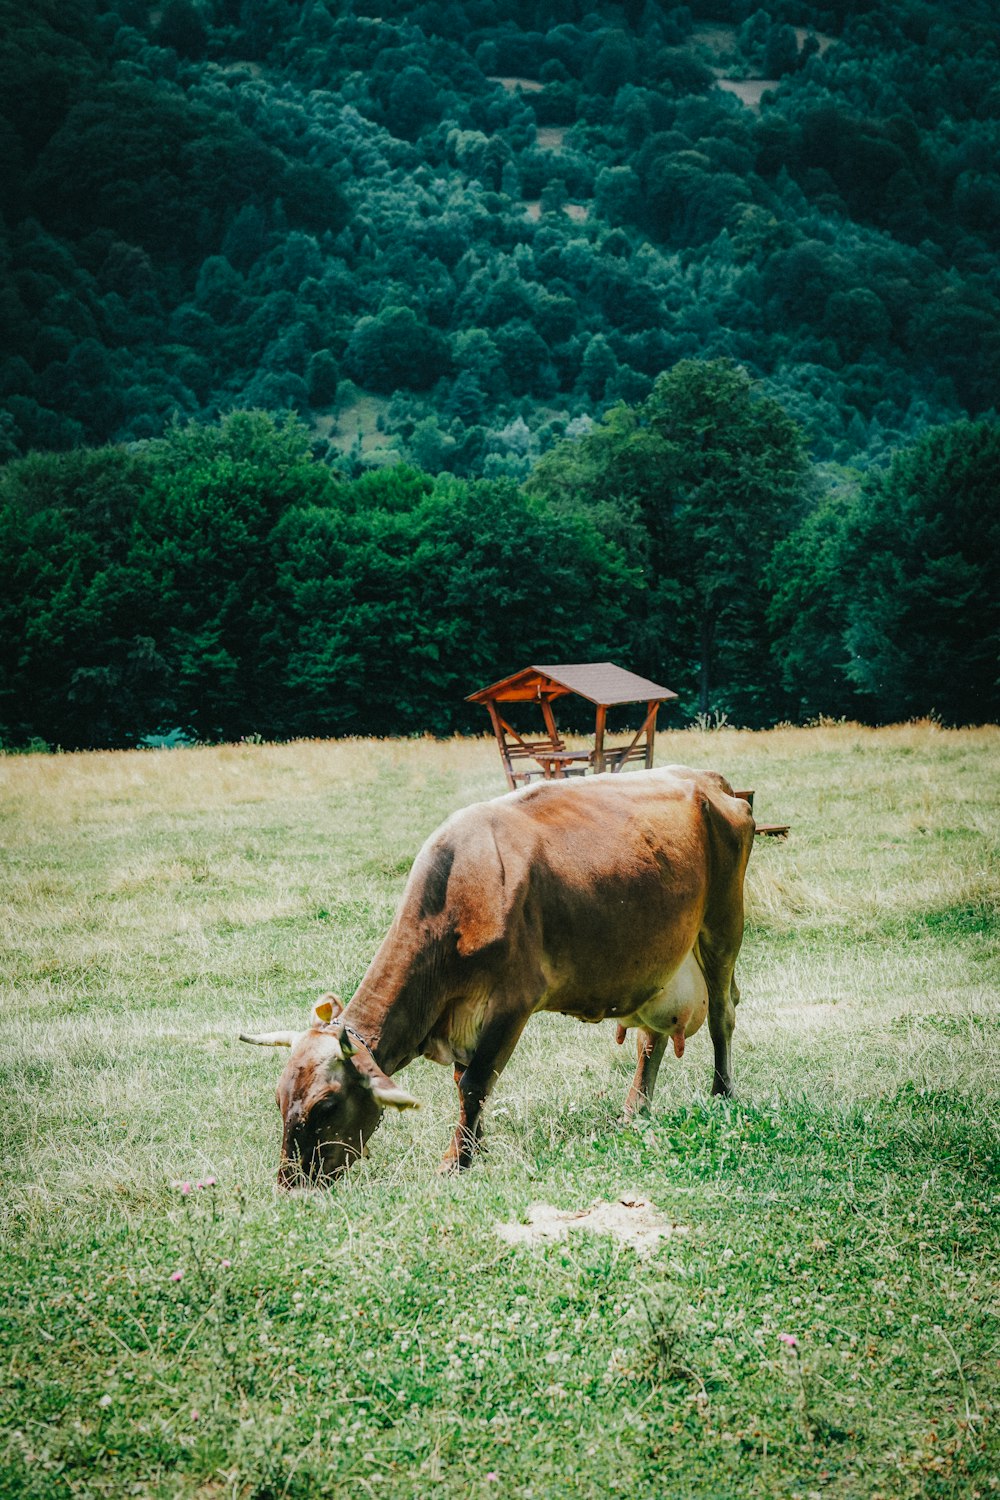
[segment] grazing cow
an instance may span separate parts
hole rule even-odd
[[[455,813],[427,840],[414,863],[393,923],[347,1008],[332,994],[320,997],[306,1032],[242,1036],[242,1041],[292,1048],[276,1092],[283,1122],[279,1184],[325,1184],[358,1157],[386,1107],[410,1108],[418,1102],[391,1077],[418,1055],[454,1065],[461,1115],[441,1170],[467,1168],[480,1138],[482,1109],[530,1016],[545,1009],[593,1022],[616,1018],[620,1042],[629,1027],[638,1029],[638,1064],[624,1112],[648,1107],[668,1039],[678,1057],[707,1014],[714,1050],[714,1093],[731,1093],[730,1042],[738,993],[733,972],[743,933],[743,879],[755,832],[750,808],[718,773],[673,767],[643,772],[543,782]]]

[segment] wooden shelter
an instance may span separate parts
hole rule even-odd
[[[642,761],[647,768],[652,766],[657,713],[662,702],[677,698],[677,693],[608,662],[531,666],[469,696],[466,701],[481,703],[488,709],[510,789],[537,776],[553,778],[603,771],[618,772],[630,761]],[[556,700],[571,694],[588,700],[596,706],[595,742],[593,751],[568,749],[559,732],[553,706]],[[612,707],[639,702],[646,704],[645,718],[630,740],[610,746],[605,740],[607,710]],[[546,733],[541,738],[527,738],[516,732],[503,716],[499,706],[514,703],[536,703],[539,708]]]

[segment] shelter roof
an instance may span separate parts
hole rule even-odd
[[[608,662],[534,665],[470,695],[466,701],[484,703],[491,701],[501,702],[551,700],[570,693],[581,696],[602,707],[641,701],[663,701],[676,698],[677,694],[669,689]]]

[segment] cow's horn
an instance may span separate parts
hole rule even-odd
[[[311,1024],[316,1025],[327,1025],[343,1011],[343,1004],[338,996],[331,992],[327,992],[319,997],[312,1009]]]
[[[278,1047],[292,1047],[302,1033],[294,1031],[280,1031],[255,1035],[239,1034],[239,1041],[259,1046]]]
[[[342,1057],[349,1068],[383,1108],[409,1109],[421,1107],[419,1101],[393,1081],[378,1065],[369,1049],[355,1040],[345,1028],[340,1035],[340,1046]]]
[[[372,1095],[383,1108],[395,1108],[401,1110],[421,1107],[419,1101],[385,1075],[370,1079],[370,1084]]]

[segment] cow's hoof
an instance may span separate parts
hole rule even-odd
[[[648,1120],[650,1116],[650,1108],[648,1104],[641,1104],[632,1108],[625,1108],[619,1122],[623,1128],[638,1127]]]
[[[472,1164],[472,1158],[462,1158],[448,1154],[444,1157],[438,1167],[437,1172],[438,1176],[449,1176],[459,1174],[468,1170]]]

